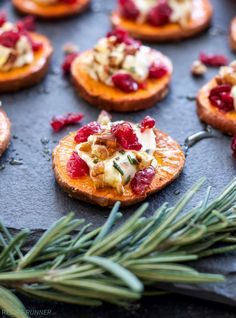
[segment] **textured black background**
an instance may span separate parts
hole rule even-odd
[[[79,17],[57,22],[38,22],[38,31],[46,35],[51,39],[55,49],[51,69],[45,81],[36,87],[14,94],[0,96],[4,107],[12,122],[13,137],[9,149],[0,160],[0,167],[5,166],[0,172],[0,217],[6,225],[17,228],[28,227],[33,229],[46,228],[53,222],[70,211],[74,211],[78,217],[83,217],[97,225],[102,224],[109,211],[70,199],[61,190],[55,182],[51,167],[50,152],[61,137],[77,127],[70,127],[57,134],[52,133],[49,123],[52,116],[78,110],[84,113],[86,122],[94,120],[100,112],[78,98],[68,80],[61,76],[60,65],[63,58],[62,46],[67,42],[74,42],[83,50],[91,47],[99,37],[103,36],[110,28],[109,15],[115,1],[107,0],[94,0],[90,9]],[[193,39],[179,43],[154,45],[173,60],[175,72],[170,94],[165,100],[151,110],[132,114],[121,115],[117,113],[112,115],[117,119],[138,120],[148,114],[156,118],[158,127],[173,136],[178,142],[183,143],[186,137],[202,129],[202,125],[195,114],[195,102],[188,99],[196,94],[199,88],[217,72],[211,69],[203,79],[193,79],[190,75],[190,66],[201,50],[210,53],[225,53],[231,60],[235,58],[228,47],[227,36],[229,22],[236,12],[236,0],[214,0],[215,14],[213,24],[209,31]],[[207,185],[212,184],[214,194],[230,181],[235,174],[236,163],[231,154],[229,137],[218,134],[216,138],[204,140],[190,150],[184,172],[180,178],[168,188],[150,199],[150,214],[161,203],[167,200],[174,203],[200,176],[207,176]],[[50,316],[61,317],[126,317],[157,317],[214,317],[236,317],[235,309],[228,307],[180,296],[170,295],[143,301],[139,306],[126,311],[109,306],[94,310],[61,305],[54,306],[37,302],[28,303],[27,309],[53,309]],[[236,271],[235,256],[218,258],[205,263],[203,267],[219,271],[223,269],[227,273]],[[227,286],[213,290],[217,295],[222,293],[232,300],[236,301],[236,290],[235,277],[230,276],[230,281]],[[0,7],[6,9],[13,20],[19,19],[19,15],[13,11],[9,0],[0,0]],[[130,208],[126,214],[126,218],[134,208]],[[200,290],[197,296],[203,296]],[[13,166],[12,162],[21,163]],[[46,144],[41,141],[50,140]]]

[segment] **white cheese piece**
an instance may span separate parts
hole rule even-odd
[[[1,45],[0,46],[0,69],[2,68],[7,61],[10,56],[10,55],[12,51],[12,49],[10,48],[5,47]]]
[[[186,23],[191,13],[192,7],[192,1],[190,0],[184,0],[180,1],[176,0],[168,0],[169,4],[172,10],[172,13],[170,17],[170,21],[173,22],[178,22],[183,25]]]
[[[231,90],[231,94],[233,98],[234,102],[234,107],[236,112],[236,85],[234,85]]]

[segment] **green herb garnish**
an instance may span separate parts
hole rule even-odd
[[[135,158],[133,158],[129,155],[127,155],[127,157],[131,165],[135,165],[139,163],[138,162]]]
[[[21,230],[14,235],[0,222],[0,308],[14,317],[21,318],[28,318],[27,313],[23,305],[14,293],[20,293],[35,298],[89,306],[97,306],[105,302],[123,306],[129,302],[140,299],[143,295],[153,291],[159,282],[187,284],[211,283],[222,282],[226,279],[222,275],[201,273],[190,266],[195,260],[205,257],[235,251],[236,247],[235,241],[236,219],[235,207],[236,203],[236,178],[232,181],[224,191],[209,203],[210,187],[190,211],[186,211],[186,206],[203,184],[204,179],[200,179],[173,207],[167,203],[160,206],[152,216],[148,212],[148,203],[143,204],[130,218],[114,228],[115,223],[121,218],[119,201],[116,203],[104,225],[90,230],[91,224],[86,224],[81,228],[85,220],[75,218],[72,213],[60,219],[53,225],[38,239],[34,240],[33,246],[27,248],[32,240],[29,230]]]
[[[118,172],[119,170],[119,172],[123,177],[124,173],[122,169],[117,163],[116,161],[113,161],[113,166]]]
[[[97,164],[99,161],[99,159],[95,159],[94,158],[93,163]]]
[[[118,151],[123,155],[125,154],[125,151],[123,150]]]
[[[131,176],[129,175],[126,179],[124,185],[126,186],[130,181],[131,180]]]

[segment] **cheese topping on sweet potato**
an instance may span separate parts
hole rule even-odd
[[[138,171],[142,171],[150,167],[156,171],[158,164],[154,156],[156,149],[156,136],[154,132],[154,126],[151,128],[146,127],[143,129],[142,125],[139,125],[122,121],[116,122],[111,122],[109,115],[105,112],[102,112],[97,122],[100,126],[100,130],[99,133],[93,134],[90,135],[85,142],[82,142],[76,145],[75,150],[79,157],[86,163],[89,168],[89,175],[97,189],[107,187],[115,188],[118,193],[124,193],[124,187],[132,181]],[[126,128],[120,136],[129,142],[124,144],[113,131],[114,127],[122,126],[124,123],[129,128],[137,144],[140,145],[140,150],[133,150],[133,143],[131,146],[131,140]]]
[[[120,10],[121,14],[126,18],[134,20],[139,23],[148,22],[154,25],[158,26],[163,25],[169,23],[177,23],[183,26],[187,25],[191,14],[192,6],[192,0],[130,0],[124,1],[120,0],[119,2]],[[133,13],[136,12],[136,14]]]
[[[231,86],[231,91],[230,89],[229,96],[231,96],[233,99],[233,104],[235,112],[236,110],[236,61],[234,61],[228,66],[221,67],[219,73],[216,78],[217,83],[219,86],[222,85],[227,85]]]
[[[26,32],[22,32],[13,24],[9,22],[5,22],[0,28],[0,71],[6,72],[14,68],[19,68],[25,65],[33,63],[34,55],[31,41]]]
[[[160,78],[171,71],[171,66],[163,55],[149,47],[140,44],[141,43],[130,38],[126,32],[122,30],[119,30],[108,33],[107,37],[101,38],[93,48],[91,54],[89,54],[85,62],[88,74],[94,79],[100,81],[109,86],[115,86],[124,91],[131,92],[139,89],[140,85],[150,78]],[[149,71],[154,68],[154,72]]]

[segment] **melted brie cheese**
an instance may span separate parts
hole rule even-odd
[[[236,112],[236,85],[234,85],[231,90],[231,94],[233,98],[234,102],[234,108]]]
[[[119,73],[123,73],[130,74],[134,80],[140,83],[144,82],[148,78],[150,65],[155,62],[159,63],[169,64],[162,55],[157,52],[146,46],[142,46],[133,53],[126,53],[127,46],[123,43],[119,44],[114,44],[115,38],[111,37],[109,38],[104,38],[100,39],[94,48],[91,54],[84,61],[88,73],[93,79],[98,80],[104,83],[109,86],[113,86],[112,76]]]
[[[153,129],[147,129],[142,133],[138,125],[132,124],[132,126],[137,136],[139,141],[142,145],[142,149],[139,151],[127,150],[121,151],[123,152],[116,151],[112,156],[107,159],[102,161],[104,169],[104,185],[114,188],[120,193],[124,185],[126,185],[127,181],[132,180],[138,170],[138,165],[136,157],[137,153],[143,164],[148,166],[152,166],[156,169],[158,165],[156,160],[153,155],[156,148],[156,137]],[[82,151],[81,152],[81,148],[83,148],[83,143],[81,143],[76,146],[75,150],[82,159],[86,162],[90,169],[90,175],[92,170],[98,162],[92,157],[90,153]],[[88,140],[90,144],[94,142],[94,136],[90,136]],[[107,129],[110,130],[111,123],[110,122],[106,126]],[[117,124],[123,122],[121,121],[112,123],[113,124]],[[93,179],[92,175],[89,176]],[[119,168],[117,170],[117,164]]]
[[[27,37],[23,35],[22,35],[16,44],[15,48],[9,48],[2,45],[0,45],[0,71],[6,72],[14,68],[18,68],[28,64],[31,64],[33,62],[34,56],[31,44]],[[14,25],[10,22],[6,22],[1,26],[0,30],[0,34],[1,34],[8,31],[12,31],[16,30]],[[10,59],[11,55],[15,57],[14,58],[11,62]]]

